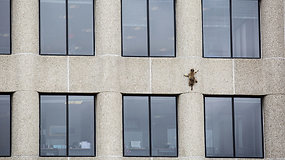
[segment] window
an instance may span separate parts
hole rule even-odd
[[[0,54],[10,54],[11,50],[11,41],[10,32],[11,34],[10,25],[10,0],[0,0]]]
[[[135,156],[139,157],[142,156],[146,157],[150,156],[157,157],[159,156],[164,157],[164,156],[171,157],[177,157],[177,136],[176,97],[174,96],[123,96],[123,105],[124,141],[124,156],[134,157]]]
[[[220,57],[243,58],[260,58],[260,51],[259,28],[259,0],[203,0],[203,57]]]
[[[206,150],[206,157],[225,157],[248,158],[263,158],[263,136],[262,115],[261,98],[237,97],[205,97],[205,128]]]
[[[122,0],[122,56],[143,57],[175,57],[175,0]]]
[[[55,55],[94,55],[94,4],[93,0],[40,0],[40,54]]]
[[[10,95],[1,94],[0,97],[0,136],[0,157],[7,157],[11,156],[11,104]]]
[[[79,95],[40,95],[40,156],[95,156],[95,102],[94,104],[95,96]]]

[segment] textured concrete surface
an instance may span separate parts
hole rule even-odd
[[[96,148],[97,156],[100,157],[112,158],[113,157],[120,157],[122,154],[122,100],[122,96],[120,93],[112,92],[102,92],[97,95],[96,102]]]
[[[263,75],[266,71],[264,68],[263,64],[263,60],[259,59],[250,59],[252,60],[244,59],[239,59],[234,61],[234,85],[235,91],[233,91],[237,94],[252,95],[264,95],[265,91],[265,88],[266,84],[271,84],[270,80],[273,80],[273,77],[268,76],[265,77]],[[267,81],[266,78],[266,77],[267,77]]]
[[[68,75],[69,77],[68,70],[69,72],[68,63],[68,57],[60,56],[38,56],[36,71],[35,75],[37,80],[36,81],[37,90],[40,92],[64,92],[68,91]]]
[[[151,88],[152,93],[162,93],[166,94],[173,93],[178,94],[182,92],[190,92],[190,90],[190,88],[188,85],[188,81],[187,77],[184,77],[184,74],[188,74],[190,72],[190,68],[194,68],[196,70],[200,68],[201,66],[201,60],[198,58],[154,58],[152,59],[151,70]],[[200,70],[195,76],[199,82],[194,85],[194,90],[192,91],[191,92],[198,92],[200,91],[200,87],[202,83],[200,82],[202,74]]]
[[[201,57],[202,47],[202,26],[201,5],[201,0],[179,0],[177,1],[176,2],[176,47],[177,51],[176,56],[179,57]]]
[[[202,86],[203,86],[203,94],[223,94],[232,95],[234,92],[234,83],[233,79],[234,75],[233,70],[233,60],[229,59],[203,59],[202,64],[202,69],[201,67],[202,72],[200,73],[202,77],[200,81]]]
[[[98,91],[100,86],[102,86],[101,84],[102,82],[100,81],[103,73],[99,71],[103,69],[99,66],[103,63],[102,62],[99,58],[91,57],[69,57],[69,76],[68,74],[69,82],[69,90],[75,92],[91,92]]]
[[[13,94],[12,99],[12,156],[38,156],[39,154],[39,98],[37,92],[33,91],[18,91]]]
[[[95,39],[96,55],[108,55],[108,54],[120,56],[121,54],[121,1],[119,0],[96,0],[95,3]]]
[[[122,93],[150,93],[151,91],[150,84],[151,86],[151,60],[147,58],[132,58],[126,57],[121,59],[120,63],[120,67],[118,75],[120,79],[120,89]]]
[[[16,77],[16,66],[15,62],[16,60],[10,57],[12,56],[9,55],[1,55],[0,58],[0,91],[11,92],[16,90],[16,81],[17,81],[15,77]]]
[[[69,74],[68,78],[69,86],[69,91],[74,92],[88,92],[109,91],[119,91],[119,86],[120,76],[119,69],[120,61],[119,57],[113,56],[99,56],[97,57],[70,57],[69,62]]]
[[[284,150],[285,146],[285,137],[284,139],[285,132],[284,128],[285,128],[285,95],[270,95],[265,97],[263,101],[264,123],[265,149],[265,153],[267,158],[283,158],[284,160],[285,154]]]
[[[93,159],[104,160],[166,160],[170,159],[189,160],[205,160],[204,156],[203,109],[203,94],[220,95],[264,95],[264,126],[265,160],[285,159],[284,123],[285,118],[284,107],[285,102],[284,19],[284,0],[261,0],[261,41],[262,59],[218,59],[202,58],[202,29],[201,0],[176,0],[176,58],[147,58],[121,57],[121,7],[120,0],[95,0],[95,38],[96,56],[38,56],[39,44],[39,25],[38,0],[19,0],[12,3],[12,55],[0,55],[0,92],[14,92],[12,104],[12,158],[0,158],[0,160],[35,160],[78,160],[84,159],[89,160]],[[39,115],[38,92],[47,93],[98,93],[96,99],[96,157],[78,158],[55,158],[39,157]],[[122,157],[122,93],[153,94],[179,94],[178,104],[179,158],[174,158],[133,158]],[[189,73],[191,67],[200,71],[195,75],[198,81],[191,92],[187,78],[182,75]],[[238,160],[233,158],[227,160]]]
[[[285,57],[284,50],[284,4],[283,0],[261,0],[260,3],[261,19],[260,17],[261,23],[260,21],[261,34],[261,38],[263,54],[262,55],[263,58],[274,57]]]
[[[279,58],[277,59],[267,59],[263,61],[263,72],[264,86],[266,90],[265,94],[285,94],[285,59]]]
[[[38,54],[39,48],[39,11],[38,4],[39,0],[16,0],[18,1],[13,1],[12,6],[12,52],[13,54],[24,53],[29,53]]]
[[[14,62],[16,75],[15,76],[16,81],[15,82],[16,86],[16,90],[35,90],[35,84],[38,84],[35,82],[36,74],[36,68],[37,56],[33,54],[16,54],[14,57]]]
[[[198,93],[188,93],[184,94],[181,94],[178,99],[178,125],[179,131],[178,129],[179,135],[178,137],[179,141],[179,156],[184,157],[188,157],[190,160],[190,157],[196,157],[203,158],[204,156],[205,151],[204,142],[204,116],[203,95]]]

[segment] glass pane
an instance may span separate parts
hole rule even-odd
[[[229,0],[203,0],[203,47],[204,57],[231,57],[230,38],[230,15]]]
[[[235,128],[235,141],[236,157],[261,157],[263,156],[262,147],[262,135],[261,106],[261,99],[259,98],[234,98]]]
[[[177,149],[176,120],[176,97],[151,97],[151,132],[152,152],[152,156],[177,156]]]
[[[245,57],[258,58],[259,56],[259,26],[258,13],[259,15],[258,8],[258,0],[232,0],[232,20],[233,26],[232,30],[233,34],[233,56],[236,57]]]
[[[68,37],[69,55],[93,55],[94,51],[93,50],[94,48],[93,43],[94,45],[93,38],[94,35],[93,30],[93,0],[68,0]]]
[[[124,155],[127,156],[150,156],[149,135],[149,107],[148,101],[149,101],[147,96],[124,96]]]
[[[10,0],[0,0],[0,35],[0,54],[9,54],[10,52]]]
[[[205,118],[206,132],[205,130],[206,136],[206,156],[211,157],[233,157],[233,134],[232,129],[233,131],[232,124],[232,99],[230,98],[209,97],[205,97]]]
[[[175,44],[174,39],[175,41],[174,32],[175,32],[174,25],[174,0],[149,0],[149,14],[150,44],[150,56],[175,56],[174,50],[175,46]]]
[[[41,49],[40,47],[41,54],[66,54],[66,7],[65,0],[40,0],[40,41]]]
[[[145,0],[122,0],[122,14],[123,40],[123,56],[148,56],[147,35],[147,1]]]
[[[0,156],[10,156],[10,134],[11,136],[10,129],[10,124],[11,126],[10,117],[10,95],[0,95],[0,131]]]
[[[69,113],[69,156],[94,156],[94,122],[94,96],[70,96],[68,97],[69,105],[68,104],[69,109],[68,111]]]
[[[40,149],[41,147],[40,154],[42,156],[66,156],[66,96],[57,96],[47,95],[43,95],[40,97],[41,107],[41,116],[40,114],[41,122],[41,134],[40,136],[41,140]]]

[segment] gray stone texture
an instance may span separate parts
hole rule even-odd
[[[11,146],[12,152],[12,156],[39,156],[39,97],[37,92],[33,91],[16,91],[12,97],[12,148]]]
[[[122,154],[122,101],[122,97],[120,93],[114,92],[102,92],[97,95],[96,102],[96,148],[97,156],[100,157],[104,156],[105,158],[120,157]]]

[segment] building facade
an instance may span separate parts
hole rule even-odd
[[[285,159],[285,82],[284,23],[285,19],[284,0],[260,0],[259,4],[260,28],[260,49],[261,57],[253,59],[247,58],[211,58],[203,57],[202,8],[202,0],[175,0],[175,57],[128,57],[122,56],[122,0],[95,0],[94,7],[94,36],[95,56],[66,56],[44,55],[40,54],[40,0],[11,0],[11,55],[0,55],[0,93],[11,95],[11,140],[10,145],[11,155],[7,157],[0,157],[0,160],[36,160],[40,159],[63,160],[90,159],[107,160],[136,159],[141,160],[154,159],[196,159],[220,159],[218,158],[206,158],[205,121],[205,100],[206,96],[223,97],[257,97],[261,99],[262,111],[262,156],[256,159],[277,160]],[[94,96],[95,110],[94,118],[95,156],[79,157],[66,156],[58,157],[40,156],[40,127],[41,119],[40,100],[42,95],[85,95]],[[133,95],[140,96],[176,96],[176,121],[177,157],[150,157],[130,157],[124,156],[124,101],[124,97]],[[200,71],[194,74],[198,81],[191,90],[188,84],[188,80],[184,75],[189,73],[190,68]],[[233,157],[227,159],[242,159]]]

